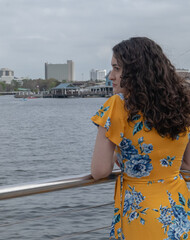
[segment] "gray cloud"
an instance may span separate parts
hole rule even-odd
[[[188,30],[190,19],[189,11],[190,5],[188,0],[179,1],[175,0],[102,0],[0,0],[0,28],[1,32],[0,37],[0,67],[5,67],[12,68],[15,72],[15,76],[28,76],[32,78],[44,77],[44,62],[59,63],[64,63],[68,59],[72,59],[75,63],[76,80],[81,80],[83,73],[85,79],[89,79],[89,72],[91,68],[110,69],[111,48],[118,42],[133,36],[147,36],[153,39],[159,43],[174,64],[178,67],[190,68],[190,34]]]

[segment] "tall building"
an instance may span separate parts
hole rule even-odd
[[[67,82],[75,80],[74,77],[74,62],[71,60],[67,60],[67,63],[65,64],[57,64],[45,63],[45,79],[52,79],[50,78],[57,79],[59,81],[61,81],[66,80]]]
[[[112,82],[113,81],[109,79],[109,74],[110,76],[111,71],[109,71],[106,76],[105,79],[106,77],[106,86],[113,86]]]
[[[0,71],[0,81],[5,82],[8,84],[11,84],[11,82],[14,78],[14,71],[7,68],[1,68]]]
[[[97,80],[105,80],[106,74],[106,70],[96,70],[92,69],[90,72],[90,80],[94,81]]]
[[[90,80],[95,81],[96,79],[96,70],[92,69],[90,72]]]

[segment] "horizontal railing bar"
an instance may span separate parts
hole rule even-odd
[[[82,187],[95,184],[99,184],[107,182],[111,182],[115,180],[120,173],[120,170],[114,170],[111,175],[105,178],[98,180],[94,180],[90,174],[88,175],[81,175],[69,178],[57,178],[55,179],[35,182],[22,185],[14,185],[0,188],[0,200],[2,200],[20,197],[37,194],[45,193],[50,192],[67,189],[79,187]]]
[[[91,175],[78,175],[74,177],[73,176],[69,178],[58,178],[49,180],[45,180],[26,184],[22,185],[14,185],[0,188],[0,200],[2,200],[20,197],[50,192],[67,189],[79,187],[83,187],[85,186],[110,182],[114,181],[120,173],[120,170],[114,170],[111,175],[105,178],[98,180],[97,181],[93,179]],[[181,172],[189,175],[190,177],[190,171],[181,170]],[[190,182],[187,182],[187,185],[190,190]]]

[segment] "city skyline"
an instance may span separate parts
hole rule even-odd
[[[190,69],[190,35],[188,28],[190,21],[189,8],[190,10],[190,2],[187,0],[180,2],[176,0],[157,0],[153,1],[149,0],[90,0],[58,0],[54,1],[50,0],[0,0],[1,7],[0,12],[1,35],[0,44],[0,67],[13,69],[16,77],[28,77],[32,79],[45,78],[44,71],[44,62],[59,63],[64,63],[68,59],[72,59],[75,64],[75,80],[89,80],[89,69],[106,69],[107,73],[111,68],[112,47],[120,41],[135,36],[146,36],[156,41],[162,48],[176,68],[181,68]]]

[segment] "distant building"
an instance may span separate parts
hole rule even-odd
[[[11,82],[14,78],[14,71],[7,68],[1,68],[0,71],[0,81],[3,82],[8,83],[6,84],[11,84]]]
[[[65,80],[69,82],[74,80],[74,62],[71,60],[67,60],[67,63],[65,64],[57,64],[45,63],[45,79],[51,79],[51,78],[55,79],[59,81],[61,81]]]
[[[94,86],[88,87],[91,93],[103,95],[101,96],[109,96],[113,95],[113,87],[111,86],[101,85],[98,85]]]
[[[18,83],[21,87],[23,84],[23,80],[29,80],[29,78],[27,77],[21,77],[17,78],[19,77],[14,77],[14,81],[18,82]]]
[[[112,86],[112,82],[109,78],[109,76],[111,71],[110,70],[106,76],[105,75],[106,81],[106,86]]]
[[[96,70],[92,69],[90,72],[90,80],[95,81],[97,78],[96,74]]]
[[[59,84],[59,85],[55,87],[50,90],[50,94],[52,94],[52,97],[57,97],[59,98],[71,96],[78,96],[80,93],[80,87],[77,87],[75,86],[71,83],[63,83]]]
[[[105,80],[106,72],[106,70],[96,70],[92,69],[90,72],[90,80],[94,81],[99,80]]]
[[[178,74],[183,78],[187,81],[186,82],[190,83],[190,73],[189,69],[178,69],[176,70],[177,74]]]

